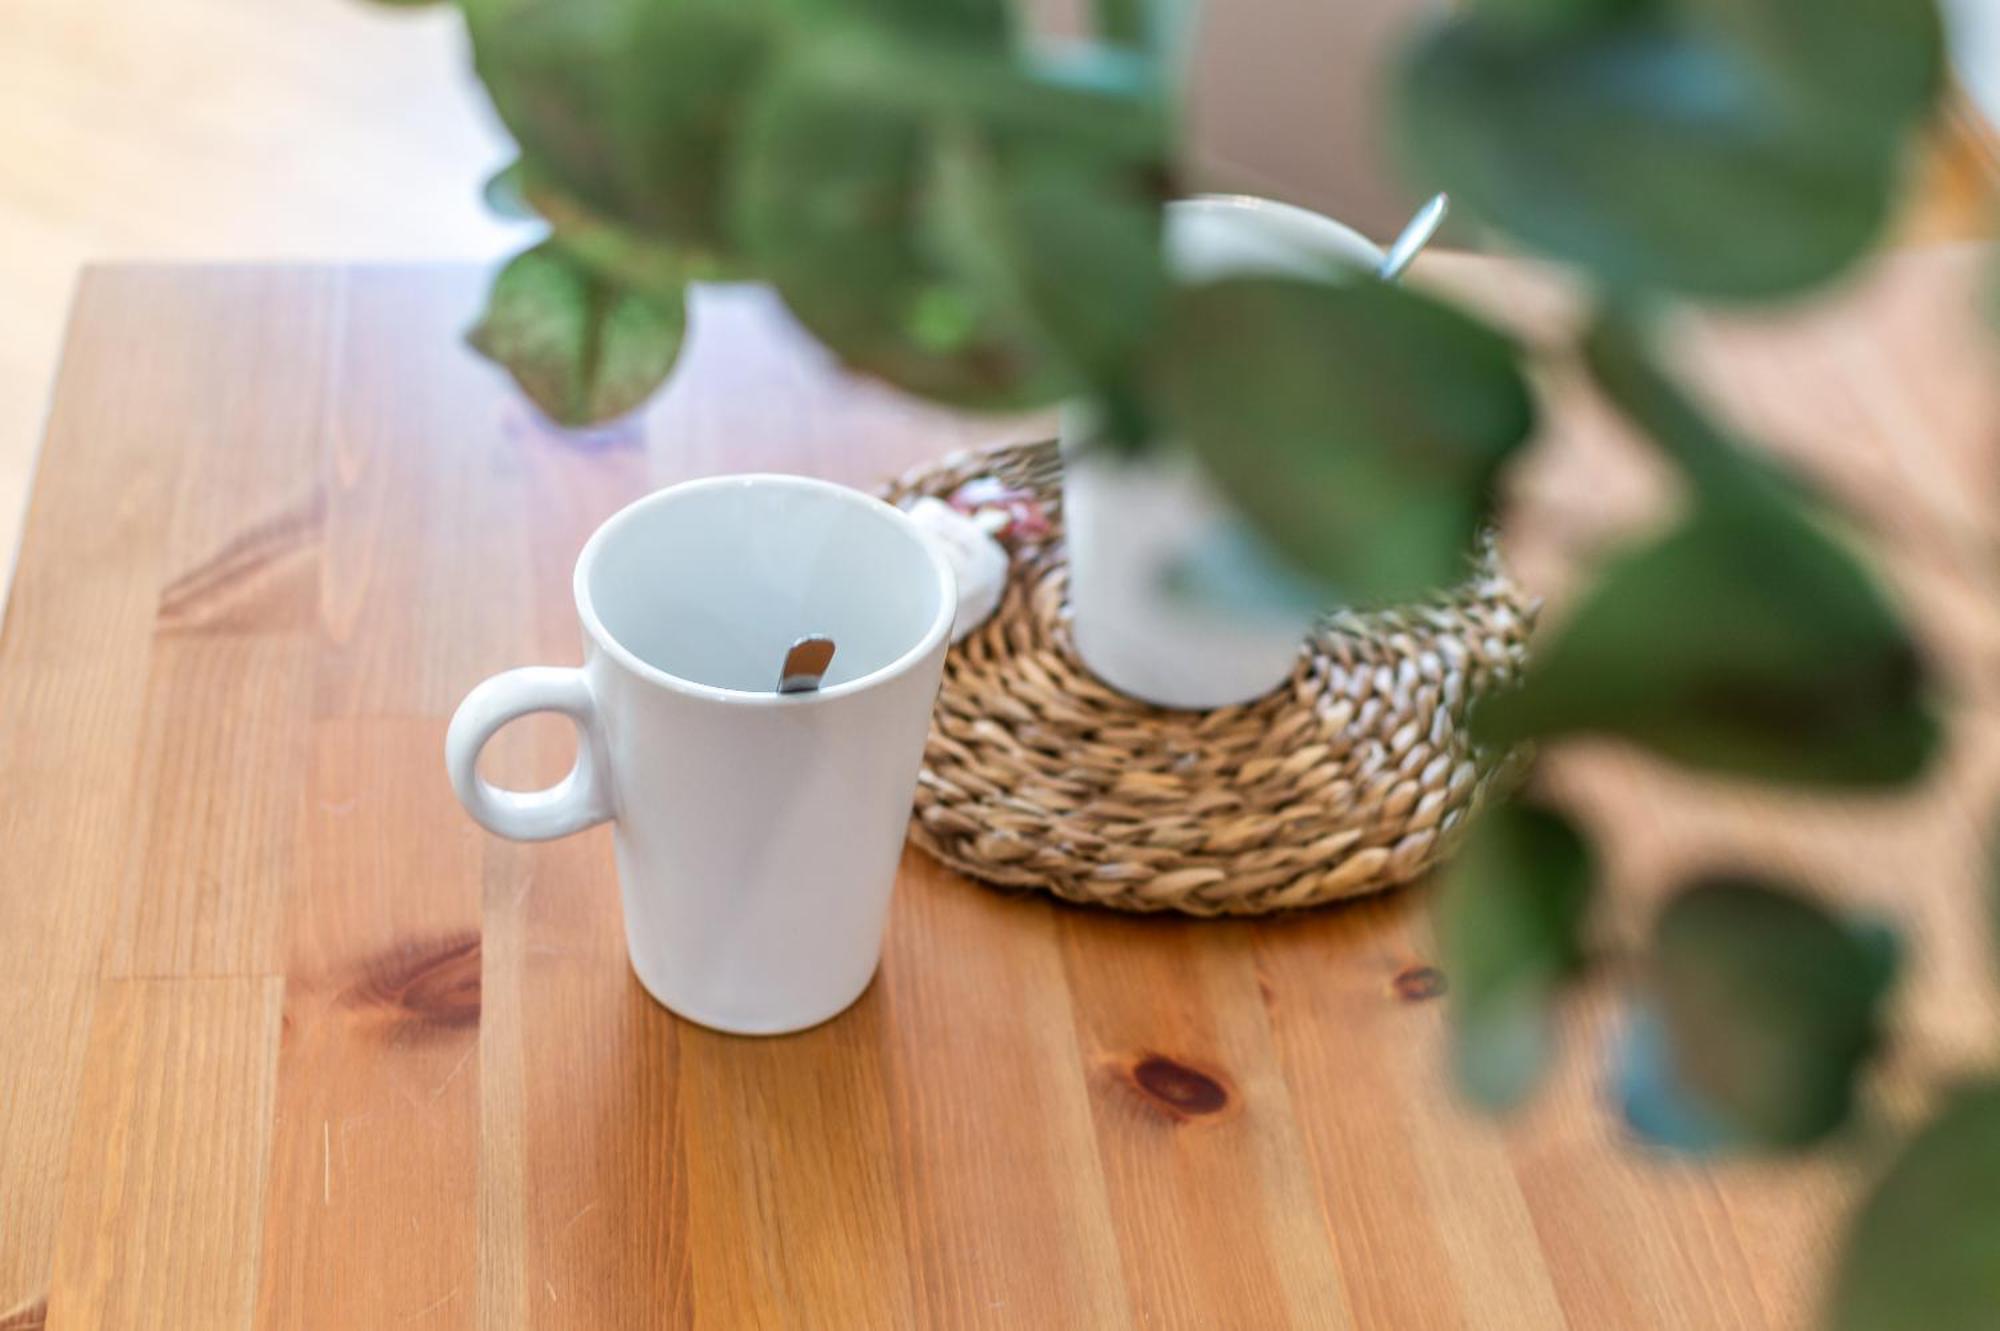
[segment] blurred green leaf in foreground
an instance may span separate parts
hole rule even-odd
[[[1895,971],[1894,940],[1878,929],[1843,921],[1794,890],[1747,878],[1718,878],[1696,883],[1671,899],[1656,923],[1647,960],[1647,985],[1664,1037],[1669,1076],[1728,1142],[1782,1149],[1809,1146],[1843,1125],[1851,1112],[1858,1078],[1881,1038],[1881,1006]]]
[[[1498,745],[1578,733],[1614,735],[1696,768],[1771,780],[1830,787],[1883,787],[1910,781],[1925,769],[1941,742],[1928,675],[1916,643],[1871,574],[1768,462],[1727,440],[1622,334],[1600,328],[1587,348],[1592,368],[1606,392],[1686,470],[1692,483],[1691,510],[1665,533],[1615,553],[1538,653],[1520,690],[1490,699],[1474,717],[1481,740]]]
[[[1609,288],[1665,290],[1703,297],[1756,300],[1793,294],[1833,278],[1865,253],[1879,235],[1901,176],[1906,134],[1927,114],[1942,86],[1941,26],[1927,0],[1477,0],[1432,28],[1411,51],[1397,92],[1405,149],[1427,180],[1488,223],[1541,251],[1578,264]]]
[[[1576,830],[1560,814],[1519,803],[1496,805],[1480,814],[1465,850],[1444,876],[1436,906],[1440,956],[1450,984],[1454,1060],[1462,1087],[1480,1106],[1500,1112],[1516,1106],[1533,1091],[1554,1049],[1554,1000],[1582,969],[1585,954],[1581,935],[1596,870],[1588,849]]]
[[[1828,1320],[1833,1331],[1986,1331],[2000,1323],[2000,1084],[1984,1083],[1953,1091],[1939,1114],[1904,1149],[1855,1218],[1835,1274]]]
[[[1248,276],[1179,289],[1171,297],[1168,327],[1151,371],[1166,421],[1190,444],[1213,477],[1281,554],[1360,604],[1394,602],[1457,583],[1468,573],[1477,536],[1491,520],[1493,487],[1500,469],[1531,436],[1534,406],[1512,342],[1460,311],[1411,290],[1366,278],[1339,283]]]
[[[1157,105],[1144,98],[1063,86],[993,59],[947,52],[912,53],[883,38],[854,33],[795,50],[778,69],[748,120],[737,148],[731,219],[749,264],[775,284],[799,319],[851,365],[934,400],[987,410],[1041,405],[1120,372],[1153,319],[1163,275],[1159,251],[1159,201],[1146,184],[1167,143]]]

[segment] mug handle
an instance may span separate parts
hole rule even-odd
[[[583,830],[615,815],[608,781],[598,755],[599,718],[594,700],[580,668],[530,667],[511,670],[485,680],[467,695],[450,721],[445,744],[446,765],[455,793],[470,815],[488,830],[505,837],[525,841],[549,840]],[[515,719],[539,711],[561,712],[575,723],[578,747],[575,765],[558,784],[538,791],[520,792],[497,788],[480,776],[476,768],[481,751],[497,731]]]

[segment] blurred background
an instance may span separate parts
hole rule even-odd
[[[510,154],[468,70],[459,19],[450,6],[396,10],[349,0],[14,0],[0,9],[0,131],[6,149],[0,179],[0,600],[4,597],[71,288],[80,265],[108,260],[493,260],[517,245],[529,227],[487,215],[478,187]],[[1412,202],[1378,144],[1377,77],[1399,34],[1442,0],[1213,0],[1206,6],[1197,54],[1194,180],[1303,202],[1385,238],[1408,216]],[[1983,234],[1987,200],[2000,167],[2000,0],[1950,0],[1961,91],[1923,172],[1900,233],[1904,243],[1934,243]],[[1078,21],[1075,0],[1029,0],[1037,27],[1062,32]]]

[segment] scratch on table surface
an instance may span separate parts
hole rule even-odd
[[[557,1237],[558,1241],[565,1237],[571,1229],[589,1213],[601,1205],[601,1200],[593,1200],[583,1207],[565,1223],[559,1231]]]
[[[330,1120],[323,1120],[323,1204],[330,1207],[331,1179],[331,1151]]]
[[[552,1281],[545,1280],[545,1287],[552,1303],[558,1302],[557,1293]]]
[[[458,1297],[461,1288],[455,1285],[448,1293],[420,1310],[407,1314],[399,1320],[405,1322],[413,1321],[426,1316]]]
[[[440,1097],[445,1090],[464,1068],[478,1047],[478,1040],[469,1041],[465,1052],[442,1081],[432,1090],[431,1099],[434,1101]]]

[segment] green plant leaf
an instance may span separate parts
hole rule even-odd
[[[782,36],[773,7],[759,0],[463,0],[476,68],[500,116],[538,177],[603,220],[637,234],[659,235],[684,248],[724,248],[721,213],[730,145],[746,105]]]
[[[762,98],[743,138],[735,215],[743,245],[805,324],[849,364],[920,394],[962,406],[1004,408],[1043,404],[1079,387],[1076,363],[1103,357],[1117,340],[1132,338],[1149,306],[1130,274],[1159,266],[1148,244],[1158,208],[1135,193],[1138,164],[1158,161],[1166,146],[1158,109],[1142,100],[1048,85],[1008,61],[941,52],[916,53],[880,39],[820,42],[787,63]],[[1057,331],[1074,351],[1057,352]]]
[[[1828,1322],[1833,1331],[1988,1331],[2000,1306],[2000,1205],[1996,1205],[1995,1179],[2000,1179],[2000,1084],[1984,1083],[1961,1087],[1905,1148],[1856,1214],[1834,1277]]]
[[[929,125],[923,113],[880,96],[833,64],[794,62],[774,81],[746,129],[734,212],[744,245],[802,322],[849,365],[921,395],[966,407],[1003,408],[1037,405],[1058,395],[1064,386],[1045,349],[1018,315],[939,254],[926,227],[938,162]]]
[[[1495,746],[1582,732],[1617,736],[1694,767],[1769,780],[1833,787],[1886,787],[1913,780],[1933,758],[1941,740],[1927,673],[1914,641],[1865,567],[1812,516],[1803,488],[1771,460],[1733,443],[1648,362],[1628,327],[1602,320],[1586,341],[1586,358],[1606,392],[1686,471],[1696,490],[1692,512],[1666,534],[1610,557],[1551,640],[1540,645],[1519,690],[1488,699],[1473,715],[1475,732]]]
[[[474,348],[506,368],[526,394],[557,423],[576,425],[611,419],[637,408],[665,378],[677,357],[685,326],[684,307],[677,296],[670,302],[617,286],[549,242],[516,257],[497,275],[483,316],[467,336]]]
[[[724,256],[707,249],[685,250],[661,236],[638,233],[598,215],[577,200],[548,185],[524,163],[521,179],[525,203],[549,224],[553,239],[563,252],[615,286],[630,288],[668,307],[683,302],[685,286],[690,282],[731,280],[741,269],[733,256]]]
[[[1193,45],[1199,10],[1196,0],[1092,0],[1093,30],[1100,43],[1136,53],[1151,67],[1163,87],[1178,88],[1184,83]]]
[[[1521,32],[1546,35],[1592,27],[1634,14],[1654,5],[1657,0],[1477,0],[1473,6],[1482,18]]]
[[[1162,206],[1128,165],[1065,152],[1038,141],[1020,145],[1003,133],[997,140],[958,133],[940,136],[936,200],[940,250],[1036,336],[1080,383],[1122,384],[1158,323],[1168,282],[1162,250]]]
[[[885,32],[907,39],[965,45],[996,51],[1004,50],[1013,39],[1014,17],[1010,0],[808,0],[832,11],[879,25]]]
[[[1045,83],[1039,74],[1009,74],[969,101],[970,125],[948,128],[937,137],[940,153],[961,153],[965,169],[945,174],[942,182],[962,185],[959,215],[973,224],[960,233],[939,227],[939,242],[962,272],[985,271],[988,287],[1052,349],[1072,377],[1113,393],[1129,391],[1135,360],[1157,327],[1168,282],[1162,248],[1163,212],[1170,142],[1163,110],[1145,85],[1101,87]]]
[[[1554,1044],[1551,1004],[1563,985],[1581,972],[1585,957],[1581,933],[1596,871],[1589,850],[1575,829],[1557,813],[1515,802],[1485,809],[1443,880],[1436,906],[1440,957],[1450,985],[1454,1057],[1460,1084],[1475,1103],[1500,1113],[1522,1102],[1541,1078]]]
[[[1831,507],[1807,479],[1786,468],[1769,452],[1735,440],[1697,406],[1655,361],[1646,332],[1630,311],[1614,307],[1599,311],[1582,342],[1584,361],[1599,389],[1657,446],[1661,448],[1705,497],[1725,502],[1746,489],[1761,501],[1824,511]]]
[[[1625,1122],[1643,1141],[1689,1154],[1707,1154],[1743,1144],[1735,1132],[1678,1081],[1665,1027],[1653,1007],[1641,1004],[1629,1015],[1617,1046],[1619,1103]]]
[[[1093,27],[1096,35],[1106,41],[1127,46],[1140,46],[1146,43],[1152,22],[1149,0],[1092,0]]]
[[[1987,852],[1984,906],[1991,954],[1991,965],[2000,970],[2000,825],[1996,825],[1989,837]]]
[[[1882,930],[1853,927],[1790,889],[1740,877],[1702,881],[1674,896],[1656,922],[1649,951],[1649,976],[1676,1082],[1739,1140],[1779,1149],[1808,1146],[1841,1126],[1850,1115],[1857,1078],[1880,1038],[1881,1004],[1896,969]]]
[[[1495,474],[1531,432],[1534,409],[1511,342],[1457,310],[1397,285],[1367,280],[1325,283],[1267,277],[1248,277],[1175,289],[1150,381],[1171,427],[1192,446],[1212,475],[1274,547],[1307,571],[1363,602],[1399,601],[1459,581],[1467,574],[1474,539],[1488,521]]]
[[[1848,116],[1828,116],[1817,102],[1798,99],[1739,47],[1660,3],[1624,7],[1594,22],[1558,25],[1547,31],[1475,9],[1435,28],[1414,47],[1398,81],[1397,116],[1405,148],[1430,185],[1449,190],[1456,205],[1539,250],[1578,263],[1615,288],[1668,288],[1710,298],[1762,299],[1792,293],[1829,279],[1862,255],[1882,228],[1898,176],[1893,134],[1856,134]]]
[[[1788,509],[1773,508],[1762,521],[1722,505],[1705,505],[1666,536],[1610,559],[1571,616],[1541,648],[1519,690],[1491,698],[1474,713],[1475,732],[1483,742],[1503,746],[1531,738],[1591,732],[1624,738],[1691,767],[1775,781],[1845,788],[1895,786],[1920,776],[1940,745],[1917,650],[1855,559]]]
[[[488,207],[500,215],[548,222],[551,238],[562,252],[617,286],[629,287],[669,307],[681,302],[686,284],[704,280],[729,280],[741,271],[729,258],[706,249],[684,249],[662,235],[641,233],[596,213],[575,197],[565,194],[533,161],[521,157],[487,181],[484,192]]]
[[[1617,318],[1601,319],[1585,340],[1586,361],[1605,392],[1686,472],[1695,489],[1694,512],[1666,535],[1607,560],[1567,622],[1539,650],[1519,691],[1490,699],[1473,718],[1477,733],[1495,745],[1585,731],[1616,735],[1689,765],[1765,779],[1845,787],[1891,786],[1915,778],[1933,757],[1940,741],[1928,681],[1914,641],[1860,561],[1817,522],[1807,489],[1770,458],[1728,438],[1648,360],[1637,333]]]
[[[1787,94],[1805,104],[1808,113],[1844,127],[1850,133],[1891,139],[1928,114],[1944,88],[1946,66],[1942,23],[1934,0],[1690,0],[1697,17],[1757,62]]]

